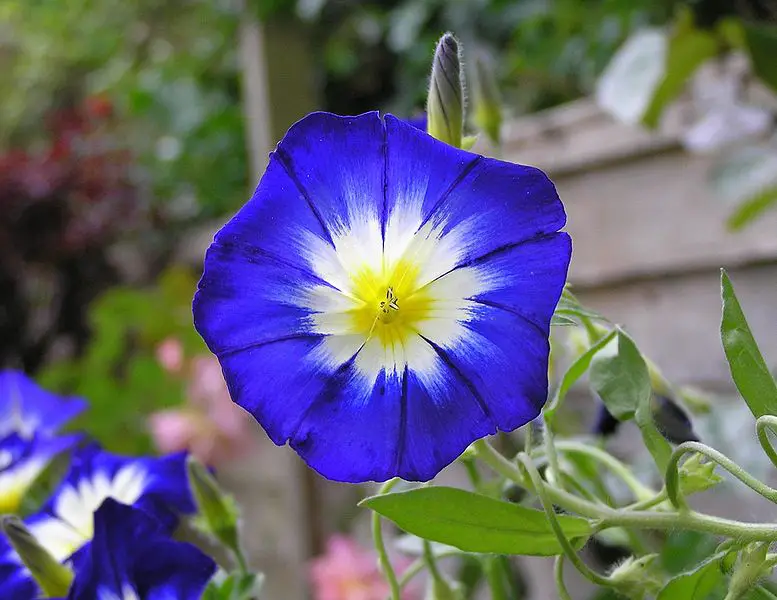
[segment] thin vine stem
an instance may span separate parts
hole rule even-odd
[[[564,533],[557,519],[552,502],[547,493],[547,488],[535,466],[528,455],[522,454],[518,458],[532,483],[545,512],[549,522],[566,557],[577,569],[581,574],[592,582],[598,585],[608,586],[612,583],[608,578],[595,572],[582,561]]]
[[[773,465],[777,467],[777,452],[772,444],[768,433],[770,428],[773,431],[777,431],[777,416],[765,415],[758,418],[756,422],[756,431],[759,442],[764,452],[769,458]]]
[[[545,491],[551,502],[570,512],[592,519],[598,531],[612,527],[629,527],[658,530],[669,530],[682,529],[703,532],[737,539],[743,541],[777,541],[777,525],[770,523],[745,523],[698,513],[688,509],[680,511],[662,511],[630,510],[626,508],[613,508],[589,502],[557,488],[546,486]],[[536,492],[532,481],[525,476],[518,467],[496,451],[484,440],[480,440],[472,446],[478,456],[496,472],[528,490]]]
[[[409,584],[411,580],[424,571],[426,567],[426,563],[423,557],[421,557],[413,562],[402,574],[399,580],[399,586],[402,589]],[[436,553],[437,560],[449,557],[462,555],[461,551],[455,550],[449,550]]]
[[[685,442],[676,447],[669,460],[666,473],[666,487],[668,498],[673,505],[682,510],[687,508],[687,504],[680,488],[679,475],[679,462],[685,454],[699,453],[726,470],[733,476],[757,493],[772,502],[777,503],[777,490],[765,484],[753,476],[733,461],[721,453],[699,442]]]
[[[559,597],[559,600],[572,600],[572,599],[566,587],[563,577],[564,554],[556,557],[554,564],[554,577]]]
[[[401,588],[383,540],[382,524],[380,515],[373,511],[372,516],[372,529],[373,541],[378,558],[380,567],[382,572],[385,576],[390,588],[390,596],[391,600],[401,600]],[[388,494],[401,480],[398,477],[385,482],[378,492],[378,495]]]
[[[632,493],[636,501],[645,501],[656,496],[656,492],[638,480],[627,466],[609,453],[595,446],[585,444],[569,440],[555,441],[555,448],[557,452],[568,453],[574,453],[584,455],[596,461],[606,468],[613,474],[623,481]]]

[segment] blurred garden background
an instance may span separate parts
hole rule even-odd
[[[729,266],[755,330],[773,332],[759,341],[766,354],[777,360],[773,305],[777,305],[777,220],[766,210],[777,199],[777,153],[773,139],[777,5],[769,0],[248,0],[2,0],[0,8],[0,367],[25,370],[48,388],[84,396],[92,407],[77,425],[110,450],[123,453],[190,449],[218,469],[243,506],[251,561],[267,572],[269,600],[302,600],[310,593],[306,571],[310,558],[325,552],[332,533],[359,531],[358,489],[323,483],[286,450],[273,449],[258,426],[230,403],[219,369],[191,324],[191,302],[211,234],[247,200],[276,141],[293,122],[314,109],[352,115],[378,108],[408,119],[423,112],[433,46],[443,31],[455,31],[465,49],[473,130],[487,122],[477,103],[489,85],[500,92],[495,134],[478,139],[476,150],[548,169],[567,206],[575,249],[571,277],[580,297],[629,331],[671,380],[712,395],[730,425],[737,418],[724,401],[732,388],[717,337],[719,313],[718,267]],[[613,57],[636,33],[672,30],[670,49],[650,55],[650,39],[620,79]],[[639,89],[658,64],[664,97],[647,119]],[[704,427],[737,452],[736,433],[711,418]],[[528,577],[526,599],[554,598],[539,577]],[[593,415],[582,414],[576,424],[585,428]]]

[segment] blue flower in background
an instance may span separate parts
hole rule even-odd
[[[0,440],[0,514],[13,513],[18,511],[24,495],[56,455],[72,448],[81,438],[80,434],[52,437],[36,436],[29,440],[16,433],[11,433]]]
[[[535,418],[546,400],[550,320],[564,284],[571,253],[570,236],[559,232],[567,217],[553,185],[539,169],[499,161],[450,147],[393,117],[371,113],[351,118],[315,112],[293,126],[276,149],[253,197],[217,235],[206,256],[204,272],[194,302],[195,325],[220,361],[233,399],[256,417],[276,444],[288,443],[315,469],[330,479],[353,482],[401,477],[408,480],[428,480],[456,458],[471,442],[499,430],[510,431]]]
[[[36,435],[52,435],[65,424],[83,411],[87,406],[86,402],[81,398],[59,396],[40,387],[31,379],[21,372],[8,370],[0,372],[0,438],[15,432],[25,437],[32,437]]]
[[[184,453],[157,458],[145,457],[140,458],[122,457],[104,451],[93,445],[75,452],[68,474],[40,512],[25,520],[27,526],[42,546],[59,561],[65,562],[86,546],[93,536],[93,514],[109,498],[143,509],[171,531],[177,523],[179,513],[192,513],[195,509],[188,484]],[[0,537],[0,590],[17,590],[18,598],[35,597],[36,587],[17,555],[5,538]]]
[[[120,600],[198,600],[216,568],[214,561],[192,545],[170,539],[165,528],[144,511],[107,499],[94,514],[94,537],[92,543],[73,560],[75,577],[67,600],[115,599]]]

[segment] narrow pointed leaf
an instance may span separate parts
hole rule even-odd
[[[562,550],[544,512],[493,499],[479,494],[449,487],[436,486],[415,489],[410,491],[367,498],[360,504],[391,520],[404,530],[422,538],[452,546],[468,552],[546,556],[560,554]],[[573,516],[559,515],[558,520],[564,532],[576,547],[581,547],[592,532],[588,521]]]
[[[545,410],[545,414],[549,420],[553,419],[558,408],[562,403],[567,393],[571,388],[582,376],[588,369],[596,353],[609,343],[615,335],[617,331],[613,330],[601,339],[575,360],[563,376],[562,380],[551,401]]]
[[[735,293],[733,286],[726,272],[722,270],[721,283],[723,310],[721,328],[721,339],[734,383],[753,414],[757,418],[764,415],[777,415],[777,384],[769,370],[754,338]]]

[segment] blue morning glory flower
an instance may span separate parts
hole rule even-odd
[[[138,458],[116,456],[92,445],[75,453],[70,468],[63,481],[39,513],[26,519],[26,525],[39,542],[53,557],[62,562],[68,560],[91,540],[93,535],[93,514],[108,497],[123,503],[143,509],[170,529],[176,525],[178,513],[192,513],[195,509],[187,479],[184,453],[159,458],[145,457]],[[15,552],[4,537],[0,537],[0,590],[13,585],[23,590],[36,588]]]
[[[540,170],[488,158],[448,146],[391,115],[367,114],[351,118],[315,112],[293,126],[276,148],[253,197],[216,236],[206,255],[203,275],[194,302],[195,325],[221,363],[233,399],[257,418],[275,444],[289,443],[313,468],[329,479],[352,482],[389,479],[428,480],[456,458],[472,441],[497,431],[510,431],[535,418],[546,400],[550,320],[564,284],[571,253],[570,237],[559,231],[567,219],[553,184]]]
[[[0,372],[0,438],[14,432],[26,437],[31,437],[36,434],[51,435],[84,410],[87,405],[83,399],[59,396],[40,387],[30,378],[18,371],[5,370]]]
[[[10,433],[0,440],[0,514],[13,513],[19,510],[23,496],[55,456],[74,447],[82,436],[73,435],[50,437],[38,435],[29,440],[17,433]]]
[[[94,538],[91,544],[72,561],[75,575],[67,600],[115,599],[120,600],[198,600],[216,568],[214,561],[192,545],[170,539],[164,527],[144,511],[107,498],[94,515]]]

